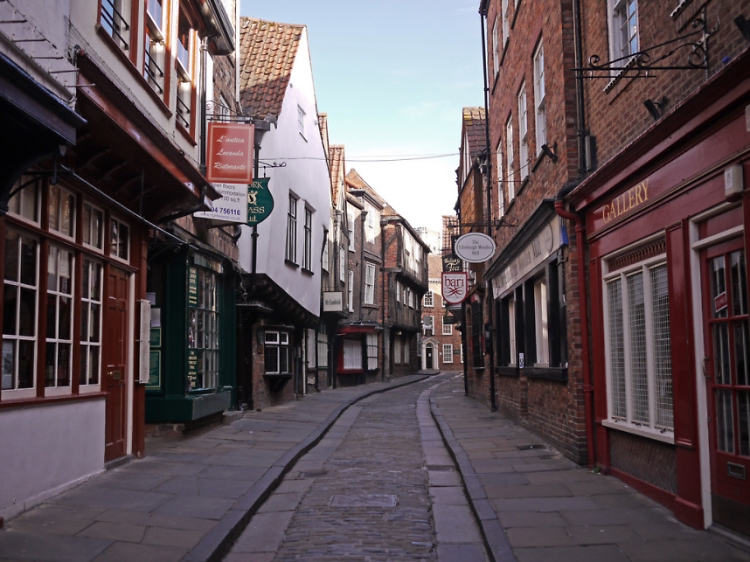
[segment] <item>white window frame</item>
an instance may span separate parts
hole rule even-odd
[[[326,324],[320,324],[319,328],[316,332],[317,350],[317,368],[328,368],[328,335],[326,331]]]
[[[509,39],[510,31],[509,8],[510,0],[502,0],[502,24],[503,44],[503,48],[506,49]]]
[[[39,226],[40,220],[42,199],[41,192],[42,180],[39,179],[25,186],[21,191],[14,194],[10,199],[8,203],[8,213],[22,221]],[[13,185],[13,190],[17,189],[23,184],[29,181],[30,176],[23,176]],[[33,218],[28,216],[27,207],[33,207],[32,212]]]
[[[354,287],[354,271],[349,269],[348,276],[348,309],[350,313],[354,311],[353,303]]]
[[[441,319],[441,331],[442,335],[451,336],[453,335],[453,324],[447,324],[445,323],[445,319],[443,316]]]
[[[375,214],[374,209],[370,204],[366,205],[367,213],[367,241],[371,243],[375,242],[376,235],[375,228]]]
[[[45,396],[55,396],[71,393],[74,375],[72,370],[73,362],[73,343],[76,338],[74,332],[74,313],[75,305],[74,301],[75,285],[77,281],[75,274],[76,268],[76,258],[75,253],[66,247],[50,244],[46,270],[48,278],[50,274],[49,260],[52,256],[52,249],[56,250],[55,265],[55,274],[56,286],[52,287],[48,285],[45,303],[53,296],[55,300],[55,318],[47,317],[47,333],[50,328],[50,323],[54,323],[54,335],[51,337],[45,333],[46,349],[46,355],[50,353],[50,346],[55,346],[54,359],[54,364],[51,384],[47,380],[47,368],[45,356]],[[68,378],[67,384],[58,385],[59,352],[61,346],[67,346],[69,355],[67,360]],[[57,285],[57,278],[59,280],[63,254],[68,254],[70,258],[68,275],[69,293],[64,293]],[[67,328],[68,338],[61,337],[61,302],[67,298],[69,309],[69,324]]]
[[[296,264],[297,262],[297,212],[298,198],[291,193],[289,193],[289,204],[287,216],[286,243],[285,256],[286,260]]]
[[[534,284],[535,327],[536,345],[536,367],[549,367],[549,331],[548,320],[547,297],[547,287],[545,278],[541,276]]]
[[[454,363],[453,354],[453,344],[443,344],[442,357],[442,362],[445,363],[450,363],[450,364]],[[450,357],[450,360],[447,360],[446,357]]]
[[[502,137],[498,141],[496,149],[496,173],[498,180],[497,184],[498,200],[498,218],[502,218],[505,213],[505,205],[504,194],[505,178],[503,173],[504,165],[503,167]]]
[[[432,315],[426,315],[424,318],[425,322],[423,323],[424,333],[428,330],[432,330],[434,334],[434,316]]]
[[[308,271],[312,271],[312,234],[313,212],[310,208],[305,207],[304,239],[303,258],[303,262],[302,267]]]
[[[343,245],[339,247],[339,279],[342,284],[346,282],[346,270],[347,272],[346,263],[346,251]]]
[[[306,113],[301,107],[300,105],[297,106],[298,112],[298,129],[301,136],[304,140],[307,140],[306,133],[306,125],[305,121]]]
[[[367,370],[371,370],[370,371],[378,369],[378,335],[375,333],[366,333],[367,359]]]
[[[104,240],[106,233],[106,220],[104,210],[88,201],[84,200],[83,205],[83,215],[81,218],[81,225],[83,229],[83,245],[87,248],[102,254],[104,250]],[[101,220],[99,227],[100,245],[91,244],[92,237],[92,233],[94,222],[94,212],[100,213]],[[85,220],[87,209],[89,209],[89,221]],[[85,241],[88,236],[89,241]]]
[[[432,308],[434,305],[434,293],[432,290],[428,290],[425,294],[423,298],[423,307],[428,307]]]
[[[512,111],[506,123],[506,149],[507,171],[506,177],[508,189],[508,205],[515,199],[515,176],[513,164],[514,156],[514,140],[512,116]]]
[[[288,374],[293,372],[291,349],[290,343],[290,337],[288,332],[271,330],[266,330],[264,338],[264,374]],[[276,349],[277,366],[277,370],[273,371],[266,370],[265,357],[268,348]],[[285,351],[287,358],[287,366],[286,370],[282,370],[282,363],[281,359],[282,351]]]
[[[493,76],[496,77],[498,76],[500,67],[499,38],[498,33],[499,35],[498,26],[500,17],[497,15],[493,26],[492,37],[493,59]]]
[[[77,224],[77,195],[59,185],[50,185],[48,195],[49,217],[49,231],[69,240],[75,240]],[[69,221],[70,234],[63,232],[61,227],[63,218],[63,197],[67,197],[69,202],[71,202]],[[55,213],[57,224],[57,228],[53,228],[52,223],[52,208],[53,200],[52,193],[57,191],[57,204],[55,209]]]
[[[608,11],[610,60],[613,61],[612,66],[616,68],[621,68],[626,66],[630,61],[629,57],[639,50],[640,46],[640,40],[639,33],[640,29],[638,4],[637,0],[608,0]],[[629,19],[626,12],[629,5],[634,5],[634,15],[635,33],[630,33],[634,30],[631,29]],[[623,35],[625,31],[628,34],[627,41]]]
[[[37,337],[39,332],[38,320],[40,263],[39,257],[41,244],[39,239],[24,232],[8,226],[6,232],[15,232],[18,236],[18,269],[16,273],[16,280],[8,280],[6,271],[5,287],[12,286],[16,287],[16,310],[14,314],[15,328],[15,334],[3,334],[3,356],[9,351],[9,344],[13,345],[12,352],[15,359],[12,364],[11,387],[2,390],[2,397],[15,399],[36,397],[37,379],[36,375],[39,358],[38,353]],[[20,342],[29,342],[33,348],[33,353],[31,378],[32,386],[18,389],[18,370]],[[34,308],[32,313],[33,331],[32,335],[20,335],[20,323],[21,289],[34,290]],[[23,239],[34,241],[34,264],[35,272],[34,285],[23,283],[21,279],[21,270],[23,266],[22,253],[22,243]],[[3,358],[3,375],[5,375],[5,356]],[[8,259],[7,251],[4,259]],[[5,302],[6,309],[9,303]]]
[[[674,444],[674,428],[660,427],[655,426],[656,414],[656,387],[653,342],[653,321],[651,271],[660,267],[666,267],[666,254],[657,256],[604,275],[602,279],[604,320],[605,358],[607,389],[607,406],[608,418],[602,421],[604,426],[624,431],[667,443]],[[648,423],[633,421],[632,372],[629,303],[629,297],[627,289],[627,278],[639,273],[642,275],[645,318],[646,365],[647,375],[648,409]],[[620,297],[622,304],[622,344],[623,353],[625,416],[615,414],[613,385],[611,331],[611,318],[608,285],[620,280]],[[674,413],[674,400],[671,408]]]
[[[518,108],[519,130],[519,169],[521,182],[529,176],[529,157],[528,134],[528,108],[525,81],[521,85],[518,95]]]
[[[114,244],[112,239],[110,243],[110,256],[115,259],[124,263],[129,263],[130,253],[130,234],[132,230],[129,224],[116,217],[111,217],[110,222],[109,236],[112,237],[114,232],[115,225],[117,225],[117,231],[118,235],[117,244]],[[127,230],[125,244],[125,252],[126,256],[123,258],[121,254],[122,252],[122,241],[120,235],[123,225]]]
[[[81,295],[81,314],[82,318],[81,327],[83,326],[84,304],[87,311],[87,318],[86,322],[88,335],[86,340],[80,333],[80,361],[86,373],[89,369],[91,356],[90,351],[97,348],[98,362],[96,375],[93,382],[85,381],[80,378],[82,373],[78,373],[81,392],[88,390],[94,391],[98,389],[101,382],[103,323],[103,305],[104,265],[84,254],[82,258],[82,270],[87,267],[88,261],[89,270],[88,274],[89,286],[87,292],[89,296],[85,296],[83,285]],[[93,273],[97,271],[99,265],[99,295],[93,295],[94,279]],[[98,339],[93,339],[92,334],[92,322],[94,315],[98,315]],[[98,314],[92,311],[93,306],[98,306]]]
[[[533,57],[534,77],[535,122],[536,151],[538,155],[542,152],[542,145],[547,144],[546,127],[546,91],[544,65],[544,58],[543,37],[541,37]]]
[[[330,257],[329,254],[330,250],[329,245],[330,247],[330,241],[328,235],[328,231],[324,231],[324,238],[325,242],[323,248],[321,258],[321,267],[324,271],[329,272],[330,263],[329,262]]]
[[[350,211],[347,216],[348,221],[348,225],[349,243],[348,248],[350,252],[355,252],[355,236],[354,232],[355,224],[355,217],[354,213]]]
[[[374,293],[375,281],[376,269],[375,265],[370,263],[366,263],[365,268],[365,281],[364,304],[374,305]]]
[[[342,345],[343,365],[344,370],[363,370],[362,357],[362,343],[361,339],[343,339]]]

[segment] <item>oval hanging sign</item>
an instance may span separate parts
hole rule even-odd
[[[496,249],[496,245],[494,240],[486,234],[478,233],[467,233],[458,238],[456,241],[454,249],[456,255],[463,260],[470,263],[481,263],[487,261],[492,258]]]
[[[268,188],[269,178],[255,179],[248,188],[248,194],[247,199],[248,205],[247,226],[253,226],[259,224],[271,214],[274,206],[274,200]]]

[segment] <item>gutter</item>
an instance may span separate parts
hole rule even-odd
[[[566,185],[558,192],[555,202],[555,212],[561,217],[575,223],[578,279],[580,328],[581,340],[582,367],[584,388],[585,422],[586,430],[588,465],[593,466],[596,460],[594,442],[593,395],[593,387],[591,373],[590,360],[587,292],[586,287],[585,250],[584,241],[585,229],[582,218],[576,214],[565,210],[564,205],[564,197],[575,189],[581,182],[573,182]]]

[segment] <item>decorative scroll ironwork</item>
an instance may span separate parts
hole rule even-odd
[[[207,119],[210,121],[222,123],[252,123],[252,117],[248,115],[244,115],[218,101],[212,100],[206,101]]]
[[[708,30],[705,7],[691,24],[694,31],[680,36],[676,38],[626,56],[605,62],[601,62],[601,57],[595,54],[591,56],[587,67],[573,69],[578,75],[588,78],[605,78],[613,81],[619,78],[654,78],[650,71],[679,70],[705,70],[707,78],[709,74],[709,51],[708,40],[712,34],[716,32],[718,25]],[[677,53],[688,50],[686,64],[661,64]],[[659,53],[663,48],[669,48],[665,53]]]

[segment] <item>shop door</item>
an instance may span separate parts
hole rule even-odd
[[[105,462],[123,456],[126,452],[127,376],[128,328],[128,297],[129,275],[120,269],[110,266],[108,270],[106,290],[107,301],[105,315],[103,350],[103,361],[105,369],[104,386],[107,393],[106,404],[105,454]]]
[[[704,369],[707,385],[712,485],[712,505],[714,521],[745,534],[750,534],[750,342],[748,320],[747,269],[742,238],[710,247],[702,253],[702,292],[704,296],[704,331],[706,355]]]
[[[433,364],[433,347],[430,345],[428,345],[425,350],[426,356],[426,369],[428,370],[432,370],[434,369]]]

